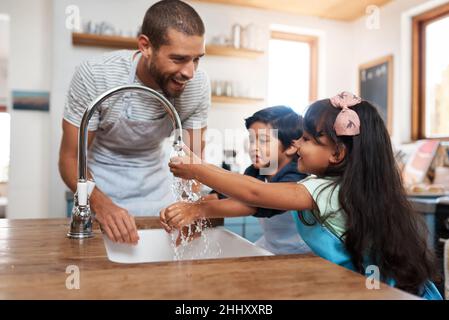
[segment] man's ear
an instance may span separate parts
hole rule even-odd
[[[138,48],[142,55],[145,59],[150,59],[153,53],[153,51],[151,43],[148,37],[142,34],[140,34],[138,38]]]
[[[284,150],[286,151],[284,151],[287,156],[293,156],[297,153],[298,149],[294,145],[290,145],[289,147]]]
[[[334,152],[331,156],[329,160],[331,164],[339,164],[345,158],[346,154],[346,147],[342,144],[336,147]]]

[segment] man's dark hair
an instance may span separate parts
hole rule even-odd
[[[303,130],[303,121],[302,117],[289,107],[283,106],[275,106],[260,110],[245,120],[246,129],[248,129],[256,122],[261,122],[270,125],[274,129],[278,129],[278,138],[281,142],[284,148],[288,148],[292,144],[293,140],[297,140],[302,136]]]
[[[168,29],[171,28],[190,36],[203,36],[205,32],[205,28],[202,19],[194,9],[190,5],[178,0],[163,0],[156,3],[149,8],[145,14],[141,29],[141,33],[149,38],[153,48],[157,50],[160,46],[168,44],[167,33]]]

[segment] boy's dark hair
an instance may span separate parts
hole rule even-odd
[[[141,33],[149,38],[153,48],[157,50],[160,46],[168,44],[168,40],[166,36],[168,29],[171,28],[190,36],[203,36],[205,32],[205,28],[202,19],[194,9],[190,5],[178,0],[162,0],[151,6],[147,11],[144,17],[141,29]]]
[[[263,109],[255,113],[251,116],[245,119],[245,125],[248,130],[255,122],[261,122],[270,125],[274,129],[278,129],[278,138],[281,142],[284,148],[288,148],[294,140],[301,138],[303,131],[303,121],[302,117],[289,107],[285,106],[275,106]]]

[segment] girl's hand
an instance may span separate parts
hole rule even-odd
[[[201,208],[199,203],[177,202],[162,210],[160,216],[161,223],[167,232],[170,232],[174,229],[180,229],[184,226],[189,225],[193,223],[201,217]]]
[[[183,151],[185,152],[185,156],[177,157],[172,157],[169,164],[170,170],[174,176],[185,179],[194,179],[194,165],[198,164],[202,164],[202,160],[192,152],[187,146],[183,145]]]
[[[172,232],[172,228],[168,225],[166,220],[165,213],[167,208],[165,208],[160,211],[160,222],[163,227],[167,233],[171,233]]]

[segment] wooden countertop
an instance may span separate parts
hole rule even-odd
[[[107,257],[101,234],[97,228],[94,238],[82,241],[65,238],[69,223],[69,219],[50,219],[16,220],[0,219],[0,299],[197,299],[215,299],[219,300],[236,299],[415,299],[416,297],[383,284],[380,290],[369,290],[364,286],[366,278],[313,255],[297,255],[168,262],[126,265],[110,262]],[[77,265],[80,271],[80,289],[66,289],[66,268],[70,265]],[[139,228],[160,228],[157,218],[137,218]]]

